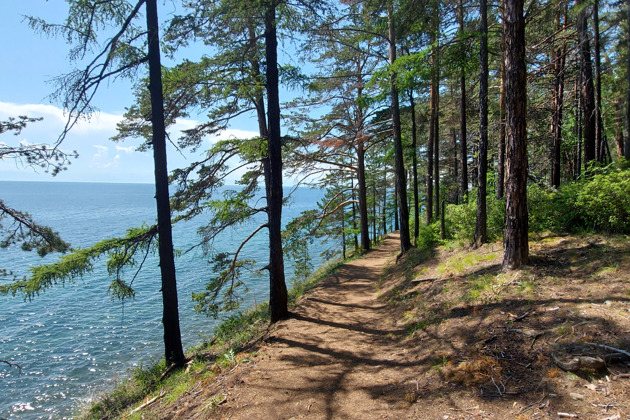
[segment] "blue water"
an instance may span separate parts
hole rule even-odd
[[[156,256],[151,256],[134,282],[136,297],[123,303],[111,299],[106,292],[109,282],[103,261],[97,264],[94,272],[75,282],[47,290],[29,302],[20,297],[0,297],[0,359],[19,365],[21,369],[0,363],[0,418],[69,418],[90,401],[112,387],[140,364],[148,365],[159,359],[163,352],[162,340],[160,279]],[[154,186],[144,184],[108,184],[0,182],[0,198],[8,205],[30,213],[38,223],[50,226],[75,248],[87,246],[106,238],[123,235],[128,227],[155,223]],[[194,312],[190,296],[192,292],[203,290],[204,282],[212,274],[206,258],[199,248],[183,255],[176,261],[183,345],[189,347],[211,336],[217,322]],[[56,261],[57,254],[42,259],[32,252],[28,253],[13,247],[0,250],[0,268],[9,269],[19,276],[26,274],[29,266]],[[291,203],[283,212],[283,222],[316,205],[322,195],[320,191],[301,188],[297,190]],[[234,251],[239,242],[259,225],[261,218],[224,234],[214,243],[217,251]],[[174,226],[173,233],[175,247],[183,251],[197,242],[196,228],[204,223],[202,215],[197,221]],[[247,280],[250,291],[246,296],[244,308],[268,299],[268,278],[263,276]],[[268,257],[267,237],[263,230],[244,249],[242,255],[265,265]],[[321,245],[315,245],[313,254],[315,267],[320,266],[319,252],[323,249]],[[287,261],[288,273],[290,278],[291,262]]]

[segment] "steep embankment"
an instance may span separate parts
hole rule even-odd
[[[629,360],[622,352],[630,350],[630,296],[627,274],[630,270],[630,246],[626,239],[554,237],[532,244],[533,266],[506,274],[500,271],[501,244],[491,244],[477,251],[441,249],[433,253],[415,251],[395,265],[399,237],[391,234],[379,247],[362,258],[346,264],[299,301],[292,318],[277,324],[245,353],[235,356],[233,365],[211,381],[204,380],[172,402],[163,397],[136,414],[145,418],[232,418],[236,419],[345,418],[435,419],[494,418],[556,418],[566,415],[603,419],[627,419],[630,414]],[[602,368],[575,367],[575,359],[584,364],[590,358],[604,361]],[[574,372],[558,369],[559,364]]]

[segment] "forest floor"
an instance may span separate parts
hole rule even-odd
[[[630,420],[630,244],[627,238],[596,236],[543,236],[530,243],[531,264],[520,271],[501,272],[502,243],[489,244],[477,250],[439,248],[432,251],[414,250],[397,263],[398,236],[391,233],[377,249],[344,265],[297,302],[290,319],[277,323],[254,341],[212,380],[202,381],[175,400],[157,399],[138,413],[140,418],[225,419],[546,419],[568,418]]]

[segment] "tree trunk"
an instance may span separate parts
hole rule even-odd
[[[628,53],[627,62],[626,103],[626,111],[625,118],[626,130],[624,151],[624,155],[627,160],[630,160],[630,53]],[[627,26],[626,24],[627,31],[627,47],[630,52],[630,0],[626,0]]]
[[[560,186],[561,178],[561,148],[562,136],[563,114],[563,108],[566,52],[566,41],[563,41],[563,46],[556,51],[553,45],[555,58],[554,63],[555,80],[553,94],[553,124],[552,128],[553,144],[552,169],[551,184],[557,188]],[[566,30],[567,4],[565,4],[563,28]],[[557,17],[557,27],[561,26]]]
[[[505,100],[505,38],[502,33],[502,57],[500,67],[500,76],[499,119],[499,141],[497,177],[497,198],[501,200],[504,196],[505,188],[505,163],[506,157],[505,153],[506,143],[506,113],[505,109],[506,105]]]
[[[359,223],[361,240],[360,247],[362,252],[367,252],[370,248],[369,228],[368,217],[367,194],[367,190],[365,176],[365,152],[363,140],[359,140],[357,147],[358,169],[357,173],[359,210]]]
[[[166,135],[163,103],[158,20],[156,0],[146,0],[148,42],[149,86],[151,101],[152,140],[154,160],[158,230],[159,261],[162,282],[161,287],[163,303],[163,318],[165,358],[167,364],[184,365],[185,359],[181,339],[181,335],[179,322],[177,289],[172,237],[166,148]]]
[[[436,55],[436,60],[438,63],[435,70],[435,113],[435,121],[433,126],[434,130],[434,166],[434,189],[435,197],[434,201],[435,207],[434,213],[436,218],[439,218],[440,212],[440,141],[439,118],[439,73],[439,59]]]
[[[435,11],[433,17],[433,29],[432,68],[432,89],[434,93],[431,114],[433,120],[433,128],[434,132],[433,136],[434,142],[433,150],[434,154],[433,165],[434,172],[433,176],[434,180],[434,192],[435,196],[434,203],[434,213],[436,220],[440,215],[440,141],[439,118],[440,101],[439,100],[440,95],[439,91],[440,81],[439,41],[440,22],[439,10],[439,2],[437,2]]]
[[[585,0],[580,0],[579,4],[584,6],[578,15],[577,26],[580,48],[582,75],[582,95],[584,123],[584,164],[587,170],[593,163],[596,159],[596,117],[591,55],[587,19],[587,9],[584,5]]]
[[[391,108],[393,130],[395,153],[395,179],[398,201],[400,225],[400,234],[401,254],[405,254],[411,247],[409,225],[409,211],[407,205],[406,182],[402,141],[397,80],[396,71],[390,70]],[[395,27],[392,6],[388,2],[389,38],[389,56],[390,66],[396,61],[396,48]]]
[[[372,185],[373,187],[373,198],[372,219],[372,220],[373,241],[376,242],[378,236],[377,233],[377,194],[376,181],[375,179]]]
[[[458,146],[457,139],[457,131],[455,127],[451,127],[452,151],[452,166],[453,164],[452,177],[453,181],[456,186],[459,179],[459,162],[457,150]],[[451,199],[451,204],[459,204],[459,198],[458,189],[459,188],[455,187],[452,194]]]
[[[464,67],[462,66],[460,77],[460,147],[461,169],[461,178],[460,191],[463,201],[467,201],[468,189],[468,168],[467,161],[468,157],[467,148],[467,136],[466,117],[467,113],[466,98],[466,77]],[[463,34],[464,28],[464,15],[463,0],[459,0],[459,29]]]
[[[616,150],[618,158],[624,157],[624,143],[623,145],[624,137],[624,125],[623,110],[622,112],[623,104],[621,99],[615,103],[615,113],[617,117],[615,127],[615,136]]]
[[[346,242],[345,220],[345,207],[341,209],[340,213],[341,217],[340,218],[341,224],[342,246],[342,253],[344,261],[347,257]],[[343,202],[345,201],[343,192],[340,196],[340,201]]]
[[[582,160],[583,152],[582,154],[583,136],[582,97],[581,92],[582,78],[581,63],[580,65],[580,72],[578,77],[576,77],[576,82],[575,89],[577,102],[576,111],[576,122],[577,120],[576,129],[577,144],[576,148],[577,150],[576,157],[576,171],[575,176],[577,180],[581,176],[582,164]]]
[[[506,193],[506,205],[503,268],[508,269],[514,269],[528,263],[529,258],[528,241],[528,219],[526,190],[528,166],[526,129],[527,107],[525,48],[525,20],[523,14],[523,6],[524,0],[506,0],[503,12],[503,22],[506,41],[506,87],[507,174]]]
[[[285,281],[281,231],[282,195],[282,166],[280,120],[279,85],[277,53],[276,14],[276,0],[267,3],[265,14],[266,85],[268,104],[268,135],[267,139],[268,147],[268,170],[265,176],[267,188],[267,208],[270,252],[270,258],[268,267],[270,275],[270,310],[271,322],[274,323],[288,316],[288,301],[287,290]]]
[[[427,155],[427,168],[426,191],[426,224],[430,224],[433,220],[433,176],[434,170],[433,166],[434,164],[433,160],[434,152],[433,153],[435,132],[434,127],[435,121],[434,116],[435,88],[433,83],[431,83],[430,90],[430,101],[431,113],[429,123],[429,129],[427,147],[426,151]]]
[[[354,246],[355,252],[359,250],[359,245],[358,238],[356,232],[356,208],[354,200],[356,199],[354,184],[354,180],[355,179],[351,178],[351,182],[352,198],[353,202],[352,203],[352,224],[353,230],[355,233],[353,235]],[[367,202],[366,204],[366,212],[367,210]]]
[[[476,218],[476,227],[473,247],[477,248],[488,241],[487,234],[487,211],[486,207],[487,181],[487,163],[488,141],[488,52],[487,37],[488,33],[487,22],[487,0],[480,0],[480,92],[479,97],[480,102],[479,106],[480,110],[480,132],[479,153],[477,207]]]
[[[382,199],[383,197],[382,206],[382,216],[381,214],[382,219],[381,222],[382,226],[382,230],[383,236],[385,236],[387,232],[387,186],[386,177],[384,178],[383,187],[383,194]]]
[[[418,166],[417,157],[417,129],[415,107],[415,102],[413,96],[413,90],[410,90],[409,94],[412,128],[412,169],[413,197],[414,219],[414,236],[417,240],[419,233],[419,194],[418,181],[417,164]]]
[[[441,205],[440,221],[441,233],[441,239],[444,240],[446,239],[446,235],[445,216],[445,200],[442,200]]]
[[[597,159],[600,163],[604,163],[606,159],[605,146],[604,148],[603,133],[602,108],[601,103],[601,63],[599,21],[599,0],[594,0],[593,5],[594,44],[595,86],[595,103],[596,125],[595,132],[597,152]]]

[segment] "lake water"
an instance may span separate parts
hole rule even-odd
[[[151,256],[134,283],[136,298],[123,303],[111,299],[106,292],[109,282],[103,261],[97,264],[94,272],[75,282],[47,290],[29,302],[20,297],[0,297],[0,359],[20,365],[20,369],[0,363],[0,418],[70,418],[78,409],[128,375],[133,368],[141,364],[148,365],[160,358],[163,351],[162,339],[160,279],[156,256]],[[154,186],[145,184],[36,183],[26,182],[0,182],[0,198],[9,206],[30,213],[37,222],[51,227],[75,248],[89,246],[103,239],[123,235],[127,228],[155,222]],[[195,313],[190,297],[192,292],[203,290],[205,282],[211,274],[207,259],[200,250],[194,250],[176,259],[182,338],[186,348],[211,336],[217,321]],[[16,275],[26,275],[29,266],[56,261],[57,254],[41,259],[33,252],[27,253],[13,247],[0,250],[0,268],[13,270]],[[290,205],[283,209],[283,223],[305,210],[313,208],[322,196],[321,191],[302,188],[297,190]],[[233,252],[241,240],[261,223],[263,214],[258,219],[223,234],[215,244],[218,251]],[[196,228],[203,224],[203,215],[198,221],[173,226],[174,246],[182,251],[189,248],[197,242]],[[267,235],[263,230],[245,248],[241,256],[260,261],[261,268],[268,259]],[[268,299],[268,276],[248,280],[250,291],[246,297],[243,309]],[[321,265],[319,255],[324,245],[316,244],[313,248],[314,267]],[[287,282],[291,274],[291,263],[287,260]]]

